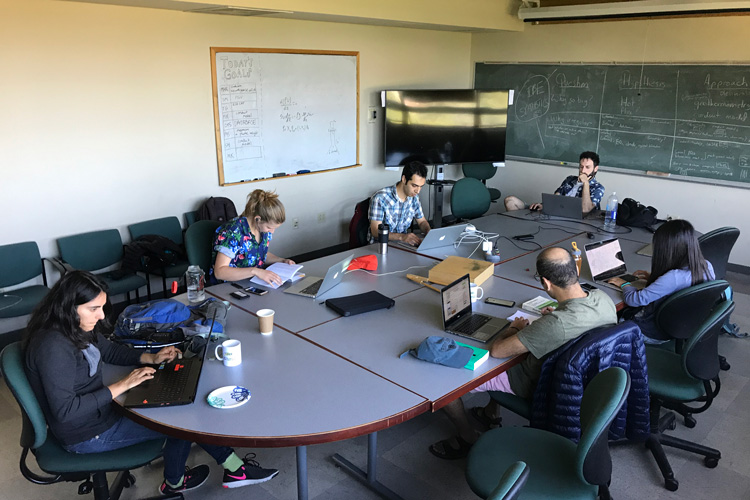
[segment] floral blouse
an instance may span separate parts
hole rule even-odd
[[[230,267],[244,268],[251,267],[260,267],[264,265],[272,236],[271,232],[261,233],[261,239],[258,243],[250,229],[247,218],[240,216],[229,221],[218,228],[216,232],[211,262],[215,262],[217,253],[221,253],[230,258]],[[210,277],[215,281],[213,266],[210,271]]]

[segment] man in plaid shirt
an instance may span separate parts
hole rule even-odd
[[[595,175],[598,169],[600,159],[598,153],[587,151],[580,154],[579,162],[579,172],[578,176],[568,176],[559,187],[554,194],[582,198],[582,209],[583,213],[587,213],[593,210],[600,208],[600,203],[604,193],[604,186],[595,179]],[[506,211],[526,209],[526,204],[518,198],[514,196],[509,196],[504,199]],[[531,210],[540,210],[543,208],[541,203],[535,203],[527,207]]]
[[[371,199],[368,217],[370,221],[370,231],[373,236],[378,234],[378,225],[385,221],[390,227],[390,240],[403,241],[414,246],[421,244],[421,238],[412,233],[407,232],[415,218],[421,231],[425,234],[430,231],[430,226],[424,216],[418,195],[421,189],[426,183],[427,170],[425,165],[414,160],[403,167],[401,179],[396,185],[383,188],[374,194]]]

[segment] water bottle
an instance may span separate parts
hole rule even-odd
[[[613,192],[610,196],[607,201],[604,228],[608,230],[614,230],[616,227],[616,223],[618,207],[618,199],[616,196],[616,192]]]
[[[378,253],[383,254],[387,253],[389,237],[389,225],[386,223],[381,223],[378,227]]]
[[[188,301],[192,303],[200,302],[206,299],[204,290],[205,282],[205,274],[201,268],[197,265],[190,265],[185,274],[185,278],[187,291]]]

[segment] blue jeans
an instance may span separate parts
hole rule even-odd
[[[186,462],[190,452],[191,445],[189,441],[168,437],[156,431],[149,429],[122,416],[113,426],[92,439],[72,445],[63,446],[67,451],[79,454],[96,453],[119,449],[153,439],[167,439],[163,450],[164,464],[164,477],[170,484],[177,484],[184,474]],[[214,458],[219,465],[223,464],[234,451],[229,447],[199,444],[202,448]]]

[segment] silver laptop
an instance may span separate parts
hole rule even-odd
[[[593,243],[584,244],[584,248],[592,276],[594,281],[610,288],[619,289],[619,287],[609,284],[605,280],[615,277],[622,279],[629,282],[635,282],[639,279],[627,271],[626,266],[618,239],[611,239]]]
[[[582,204],[582,199],[578,197],[574,197],[544,193],[542,195],[542,213],[546,215],[560,217],[575,219],[583,219]]]
[[[509,320],[478,313],[473,314],[470,289],[470,278],[467,274],[443,288],[441,292],[442,302],[442,312],[444,331],[477,341],[486,342],[490,340],[510,323]]]
[[[347,269],[354,257],[353,253],[345,259],[330,267],[324,278],[308,276],[290,286],[283,292],[291,294],[314,298],[326,292],[340,283]]]
[[[394,241],[394,244],[400,247],[416,251],[422,251],[451,245],[458,240],[468,224],[460,224],[456,225],[432,229],[426,234],[419,246],[415,247],[404,242],[400,241]]]

